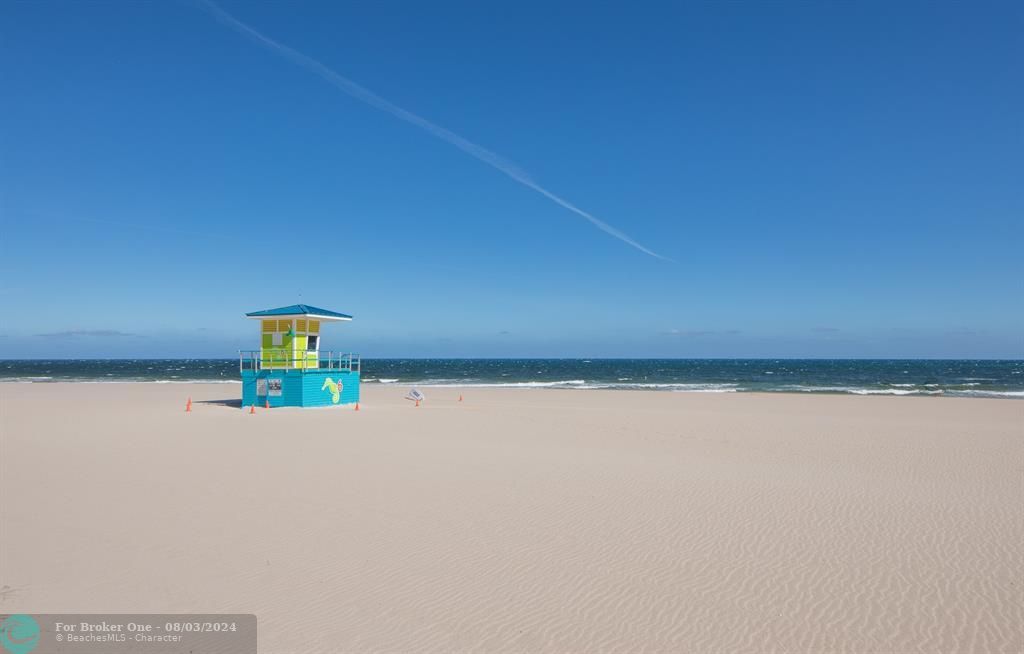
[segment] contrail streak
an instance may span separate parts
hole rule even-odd
[[[653,257],[667,259],[645,247],[614,227],[583,210],[533,181],[527,173],[503,157],[403,108],[398,106],[336,72],[318,61],[270,38],[232,16],[210,0],[200,0],[203,5],[222,23],[300,66],[309,70],[349,95],[373,107],[420,128],[501,172],[517,182],[533,190],[566,209],[582,217],[604,232]]]

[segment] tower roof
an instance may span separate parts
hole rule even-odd
[[[312,306],[303,304],[296,304],[282,307],[246,313],[247,317],[255,318],[268,317],[308,316],[328,321],[347,321],[352,320],[352,316],[345,314]]]

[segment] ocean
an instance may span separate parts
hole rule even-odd
[[[1013,398],[1024,399],[1024,360],[901,360],[689,359],[363,359],[362,378],[364,383],[428,386],[652,390],[672,392],[784,392]],[[240,383],[238,359],[92,359],[88,360],[0,360],[0,381],[35,382],[142,382],[165,383],[204,382]]]

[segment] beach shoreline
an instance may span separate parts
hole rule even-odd
[[[650,390],[684,392],[753,392],[920,396],[993,397],[1004,399],[1024,399],[1024,360],[884,360],[856,359],[364,359],[360,365],[362,384],[411,385],[435,388],[543,388],[601,390]],[[237,359],[192,360],[188,359],[45,360],[41,361],[0,360],[0,381],[67,382],[239,383],[243,364]]]
[[[993,392],[987,395],[969,396],[935,392],[931,394],[912,392],[837,390],[772,390],[708,389],[682,389],[620,388],[562,385],[531,385],[473,384],[444,384],[405,382],[380,382],[372,380],[360,382],[361,389],[374,388],[407,390],[417,388],[427,392],[437,390],[445,393],[478,391],[543,392],[632,393],[648,394],[715,395],[719,394],[774,397],[783,396],[805,397],[810,396],[900,398],[905,399],[1015,401],[1024,400],[1024,394],[1016,392]],[[200,386],[241,387],[242,380],[0,380],[0,387],[11,385],[34,385],[51,386],[74,385],[144,385],[180,387]],[[330,410],[345,407],[321,407]],[[277,407],[283,409],[296,407]]]
[[[568,394],[533,388],[421,387],[427,398],[418,408],[404,398],[405,384],[363,384],[361,404],[321,409],[241,409],[239,388],[231,384],[79,383],[0,383],[0,525],[3,529],[0,575],[4,612],[254,612],[260,620],[260,651],[764,651],[1020,651],[1024,646],[1022,475],[1024,468],[1024,405],[999,399],[794,393],[719,393],[598,390]]]

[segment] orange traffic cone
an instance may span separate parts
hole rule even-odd
[[[267,409],[271,408],[269,403],[269,399],[266,399],[265,402],[265,407],[263,407]]]
[[[355,411],[359,411],[360,410],[360,406],[358,402],[357,402],[355,406]]]
[[[458,401],[461,402],[463,401],[463,396],[464,395],[460,394]]]
[[[251,404],[250,409],[250,414],[255,414],[255,404]]]
[[[185,412],[191,412],[191,408],[192,404],[191,398],[189,397],[186,405]]]
[[[417,400],[415,402],[415,407],[419,407],[421,401]]]

